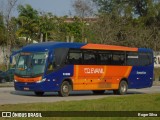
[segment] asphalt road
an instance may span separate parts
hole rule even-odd
[[[83,100],[96,99],[106,97],[118,97],[121,95],[113,95],[113,92],[111,91],[106,91],[105,94],[101,95],[92,95],[94,94],[90,91],[81,91],[71,92],[71,95],[68,97],[60,97],[56,92],[54,93],[44,93],[46,94],[42,97],[35,96],[33,92],[29,92],[15,91],[13,87],[3,87],[1,88],[0,89],[0,104],[11,104],[28,103],[46,102],[69,101],[74,100]],[[160,86],[154,86],[150,88],[138,89],[129,89],[127,95],[138,94],[147,94],[156,93],[160,93]]]

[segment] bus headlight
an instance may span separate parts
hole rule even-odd
[[[41,80],[36,82],[36,83],[40,83],[46,81],[46,78],[45,78]]]
[[[14,80],[14,82],[19,82],[16,80]]]

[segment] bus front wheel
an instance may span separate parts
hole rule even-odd
[[[34,91],[35,95],[39,96],[43,96],[44,94],[44,92],[35,92]]]
[[[63,97],[65,97],[69,96],[70,90],[71,90],[70,87],[71,89],[69,82],[68,81],[64,81],[61,86],[60,91],[58,91],[59,95]]]

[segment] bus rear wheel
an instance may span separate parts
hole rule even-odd
[[[34,91],[35,95],[39,96],[43,96],[44,94],[44,92],[35,92]]]
[[[128,89],[128,85],[126,81],[122,80],[119,85],[119,89],[115,92],[120,95],[125,95],[126,94]]]
[[[93,93],[96,94],[104,94],[105,90],[93,90]]]
[[[119,85],[119,86],[118,90],[113,90],[113,93],[116,95],[125,95],[126,94],[128,89],[128,85],[126,81],[122,80]]]
[[[68,81],[64,81],[61,86],[60,91],[58,91],[59,95],[63,97],[65,97],[69,96],[69,94],[71,90],[71,86]]]

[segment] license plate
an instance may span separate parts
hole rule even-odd
[[[30,89],[25,87],[24,90],[28,90]]]

